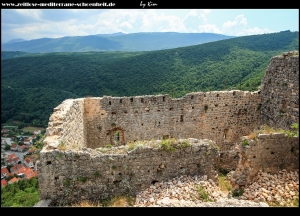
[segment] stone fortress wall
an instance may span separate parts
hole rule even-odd
[[[298,122],[299,104],[298,90],[299,86],[298,80],[299,74],[298,54],[291,52],[272,58],[262,82],[261,91],[251,92],[235,90],[229,91],[201,92],[191,93],[174,100],[167,95],[127,97],[95,97],[75,99],[68,99],[54,109],[54,112],[50,118],[45,145],[41,153],[41,159],[39,165],[39,181],[41,198],[57,199],[66,193],[66,182],[73,182],[73,192],[83,191],[81,196],[95,197],[90,191],[100,194],[119,194],[125,183],[133,191],[160,180],[182,174],[179,170],[187,169],[189,174],[195,174],[197,165],[207,167],[202,173],[213,179],[211,163],[215,167],[233,170],[240,164],[236,144],[240,142],[242,136],[246,136],[261,125],[270,123],[270,126],[287,128],[288,124]],[[93,156],[96,148],[108,145],[124,147],[124,144],[141,140],[160,140],[164,138],[193,138],[198,141],[192,145],[190,155],[176,153],[174,158],[171,153],[167,156],[151,154],[152,150],[146,149],[135,159],[137,163],[130,159],[132,154],[117,156],[115,161],[113,155]],[[205,154],[198,154],[192,149],[197,149],[197,142],[202,143],[200,149],[207,152],[207,143],[215,142],[219,149],[215,154],[219,157],[209,157]],[[71,149],[85,149],[84,153],[60,152],[56,149],[61,143]],[[129,178],[121,164],[130,167],[128,172],[139,170],[138,174],[141,178],[142,183],[137,183],[139,178]],[[167,161],[169,170],[165,173],[163,178],[158,178],[157,166]],[[76,179],[85,179],[89,179],[80,186],[74,183]],[[93,181],[91,176],[98,172],[102,180]],[[278,167],[283,154],[276,154]],[[245,175],[244,179],[248,180],[249,171],[239,172]],[[274,163],[264,164],[264,169],[268,170]],[[276,114],[282,109],[284,115],[280,117]],[[112,166],[117,167],[118,171],[112,170]],[[255,161],[255,164],[259,167],[260,163]],[[203,143],[203,139],[211,140]],[[258,161],[263,158],[256,156]],[[121,165],[114,165],[116,161]],[[278,87],[277,82],[282,83]],[[289,144],[295,146],[294,142]],[[156,158],[153,162],[151,158]]]
[[[93,201],[105,199],[121,194],[134,195],[140,191],[145,189],[156,182],[166,181],[179,175],[207,175],[208,178],[217,181],[217,174],[215,168],[217,157],[219,156],[217,148],[215,148],[211,141],[205,140],[190,139],[191,146],[177,149],[176,151],[170,152],[152,147],[138,148],[122,153],[107,154],[84,147],[81,151],[63,150],[42,150],[39,166],[39,181],[40,195],[41,199],[48,199],[55,200],[62,205],[65,202],[75,202],[79,200],[88,199]],[[121,150],[124,146],[116,147]]]
[[[45,141],[49,146],[56,147],[61,141],[68,145],[81,146],[94,149],[100,147],[104,147],[108,144],[115,146],[123,145],[126,143],[142,140],[159,140],[165,138],[185,138],[208,139],[215,141],[220,148],[221,154],[220,161],[226,169],[234,169],[238,160],[237,156],[233,148],[235,143],[239,140],[242,135],[248,134],[255,129],[260,123],[260,113],[259,108],[260,100],[260,96],[259,92],[253,92],[235,90],[231,91],[200,92],[188,94],[181,98],[173,99],[167,95],[128,97],[107,97],[83,98],[74,100],[70,99],[66,100],[62,104],[55,108],[54,112],[50,118],[49,126],[47,129],[47,137]]]
[[[261,90],[263,93],[261,96],[261,115],[262,123],[271,126],[285,129],[289,129],[291,124],[299,122],[299,55],[294,55],[299,52],[293,51],[295,52],[286,52],[279,56],[276,56],[271,59],[271,62],[267,68],[265,75],[261,83]]]

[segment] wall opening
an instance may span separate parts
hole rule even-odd
[[[122,103],[122,99],[121,98],[119,102]]]
[[[109,101],[109,105],[111,105],[111,101]]]
[[[224,133],[223,138],[226,139],[228,138],[228,135],[229,129],[224,129]]]
[[[165,102],[165,96],[163,96],[163,102]]]
[[[125,144],[124,131],[123,129],[119,127],[117,127],[113,128],[113,129],[109,131],[110,137],[110,141],[112,145],[116,145],[116,146],[120,145],[124,145]]]
[[[183,115],[180,115],[180,122],[183,122]]]
[[[133,102],[133,98],[130,98],[130,102]]]
[[[151,184],[154,185],[155,183],[159,183],[159,181],[155,180],[151,181]]]
[[[120,133],[117,129],[114,133],[114,139],[115,143],[119,143],[120,139]]]
[[[141,98],[141,103],[144,103],[144,98]]]

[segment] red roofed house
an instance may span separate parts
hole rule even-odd
[[[21,164],[18,164],[10,168],[11,173],[14,173],[12,174],[17,173],[17,171],[21,169],[23,167],[25,167]]]
[[[14,154],[11,154],[7,157],[12,158],[16,157],[16,154],[12,153]]]
[[[13,157],[15,158],[10,158],[6,159],[6,164],[8,165],[12,165],[13,166],[17,164],[18,164],[19,160],[20,161],[19,157]]]
[[[1,133],[8,133],[8,129],[1,129]]]
[[[20,174],[25,172],[27,170],[25,169],[29,169],[23,166],[19,169],[19,170],[14,173],[16,174]]]
[[[11,150],[13,151],[17,151],[18,147],[18,145],[14,143],[14,144],[11,145]]]
[[[28,168],[23,172],[25,175],[27,179],[27,176],[31,175],[33,173],[33,169]]]
[[[18,146],[18,151],[20,152],[24,152],[27,146],[25,145],[20,145],[22,146]]]
[[[36,170],[30,174],[25,178],[29,179],[35,177],[38,175],[38,171]]]
[[[29,158],[33,161],[31,162],[35,163],[37,159],[37,155],[30,155]]]
[[[9,172],[7,168],[6,167],[2,167],[1,170],[1,178],[5,178]]]
[[[34,166],[34,165],[31,159],[27,157],[27,158],[24,159],[24,164],[28,167],[33,168]]]
[[[21,181],[21,178],[17,178],[16,177],[12,178],[9,182],[8,180],[8,184],[11,184],[19,181],[20,179]]]
[[[1,182],[1,187],[3,187],[7,185],[8,184],[6,180],[4,179],[2,179]]]
[[[30,138],[26,138],[25,140],[24,138],[24,144],[27,145],[31,144],[32,142]]]
[[[15,175],[12,173],[8,173],[6,177],[10,177]]]

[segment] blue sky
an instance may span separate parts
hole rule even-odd
[[[107,34],[119,32],[127,33],[148,32],[167,32],[200,33],[204,32],[215,33],[233,36],[240,36],[279,32],[284,30],[299,31],[299,9],[1,9],[1,38],[2,42],[6,42],[12,39],[21,38],[27,40],[42,38],[57,38],[67,36],[79,36],[101,34]]]

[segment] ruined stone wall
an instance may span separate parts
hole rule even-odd
[[[299,137],[289,137],[283,133],[275,133],[273,134],[259,134],[256,140],[250,140],[246,137],[243,138],[249,140],[249,145],[243,146],[241,142],[237,147],[237,149],[239,156],[239,162],[237,167],[233,175],[231,180],[234,187],[241,187],[246,185],[250,183],[254,176],[261,170],[268,173],[274,174],[281,170],[285,169],[288,171],[294,171],[299,170]]]
[[[116,146],[135,141],[169,138],[185,138],[208,139],[216,141],[221,150],[221,155],[220,162],[224,169],[234,169],[238,161],[236,153],[233,149],[234,144],[239,140],[240,136],[247,135],[259,125],[260,119],[259,104],[261,103],[259,92],[253,92],[234,90],[236,91],[226,91],[202,92],[190,93],[181,98],[173,99],[167,95],[128,97],[119,97],[85,98],[86,121],[87,137],[87,147],[92,148],[102,147],[108,144]],[[116,142],[116,133],[118,133],[118,138]]]
[[[256,92],[232,91],[217,91],[213,92],[202,92],[192,93],[178,99],[173,99],[166,95],[151,96],[121,97],[85,98],[85,105],[91,113],[87,118],[87,146],[91,148],[101,147],[110,144],[117,146],[132,141],[141,140],[162,139],[163,137],[186,138],[190,137],[200,139],[206,138],[221,143],[225,140],[229,143],[235,142],[241,136],[247,134],[259,125],[259,112],[258,107],[260,103],[260,95]],[[113,133],[119,131],[121,136],[118,143],[115,141]]]
[[[285,129],[290,129],[291,124],[299,122],[299,58],[298,51],[292,51],[281,54],[283,55],[273,57],[269,65],[266,70],[266,74],[262,80],[261,94],[262,98],[261,105],[262,103],[261,111],[262,119],[262,123],[273,127]]]
[[[86,146],[86,133],[84,111],[84,99],[68,99],[54,109],[54,113],[50,116],[48,126],[46,130],[46,138],[43,143],[49,148],[56,148],[62,141],[66,145],[76,147],[82,147]]]
[[[129,150],[122,154],[105,154],[93,149],[85,148],[78,152],[69,150],[61,151],[57,149],[48,151],[45,147],[40,153],[40,162],[38,163],[39,177],[38,176],[39,183],[40,199],[50,199],[61,204],[87,199],[92,201],[104,199],[123,194],[134,195],[138,192],[147,188],[156,182],[166,181],[172,178],[182,175],[206,175],[210,179],[217,181],[217,174],[214,167],[219,153],[213,142],[208,140],[203,140],[189,139],[191,146],[179,148],[176,151],[172,152],[149,146],[137,148]],[[121,151],[125,146],[112,148]]]

